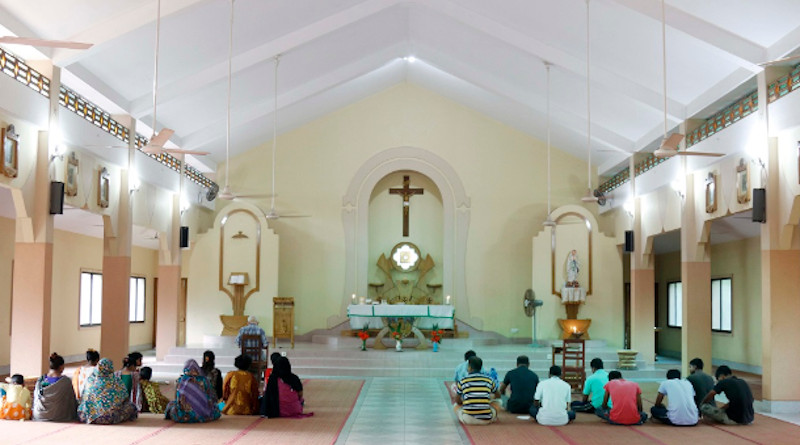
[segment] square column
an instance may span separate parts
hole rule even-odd
[[[178,320],[179,298],[181,290],[181,265],[162,265],[158,267],[157,310],[157,323],[155,345],[156,343],[156,354],[158,360],[163,360],[171,348],[177,345],[178,337]]]
[[[706,365],[706,369],[711,369],[712,355],[711,306],[711,263],[706,261],[698,262],[692,262],[683,261],[681,265],[682,297],[681,361],[683,375],[688,375],[688,362],[696,357],[701,358]]]
[[[50,351],[52,271],[53,261],[53,243],[15,243],[13,280],[11,321],[12,325],[10,351],[11,372],[27,376],[41,375],[48,367]]]
[[[101,356],[109,358],[114,362],[115,369],[120,369],[123,357],[129,353],[129,333],[130,329],[129,316],[129,299],[131,264],[131,258],[127,256],[104,256],[103,261],[102,302],[102,315],[100,349]]]
[[[654,269],[631,269],[631,348],[639,352],[639,358],[653,364],[655,360],[655,277]]]

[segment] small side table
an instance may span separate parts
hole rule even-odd
[[[625,370],[633,370],[637,369],[636,362],[636,356],[638,355],[638,351],[632,350],[617,350],[618,358],[618,364],[617,368]]]

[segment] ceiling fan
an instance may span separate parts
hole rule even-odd
[[[664,137],[658,149],[655,150],[653,154],[658,158],[669,158],[677,155],[688,156],[697,156],[718,157],[725,156],[721,153],[699,152],[694,151],[679,150],[679,145],[686,136],[680,133],[674,133],[668,136],[667,103],[667,75],[666,52],[666,35],[665,12],[665,1],[661,0],[661,16],[662,38],[662,62],[663,84],[663,93],[664,133]]]
[[[231,1],[229,24],[228,72],[227,81],[226,116],[226,151],[225,174],[225,183],[221,191],[212,193],[206,196],[214,195],[220,199],[228,201],[247,198],[265,198],[272,197],[274,201],[274,195],[266,194],[240,194],[233,191],[229,184],[230,147],[231,131],[231,97],[232,63],[233,32],[234,16],[234,0]]]
[[[592,172],[591,167],[592,163],[591,134],[591,99],[590,52],[590,13],[589,0],[586,0],[586,34],[587,50],[586,54],[587,70],[587,162],[587,194],[580,200],[586,203],[597,202],[597,197],[594,195],[592,185]]]
[[[791,62],[796,60],[800,60],[800,55],[793,55],[795,56],[790,56],[784,57],[769,61],[760,63],[758,65],[763,67],[767,67],[780,64],[787,62]]]
[[[275,184],[276,170],[277,127],[278,99],[278,68],[280,60],[280,54],[275,56],[274,73],[274,99],[273,122],[272,162],[272,192],[275,193],[276,188]],[[276,209],[275,200],[276,195],[272,195],[270,210],[264,214],[267,220],[276,220],[280,218],[289,218],[310,217],[310,215],[290,214],[279,214]]]
[[[89,43],[42,39],[11,36],[2,36],[0,39],[0,43],[32,46],[37,47],[62,48],[65,49],[84,50],[90,48],[94,45]]]

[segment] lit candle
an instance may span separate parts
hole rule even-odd
[[[352,299],[351,297],[352,304],[355,304],[356,302],[356,294],[354,294],[356,293],[352,294]]]
[[[449,295],[447,295],[445,301],[448,306],[450,304],[451,296]]]
[[[577,330],[576,326],[573,326],[572,328],[572,332],[575,333],[577,332]]]

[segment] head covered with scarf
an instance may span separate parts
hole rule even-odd
[[[124,385],[120,379],[114,375],[114,370],[112,361],[107,358],[102,358],[98,363],[97,367],[92,374],[88,377],[78,410],[82,419],[88,423],[108,413],[124,404],[128,399],[129,395]]]
[[[181,408],[186,411],[193,411],[198,416],[202,418],[212,417],[214,408],[213,401],[209,403],[208,392],[209,384],[200,367],[194,359],[190,359],[185,362],[183,374],[178,380],[177,385],[176,401],[180,404]]]

